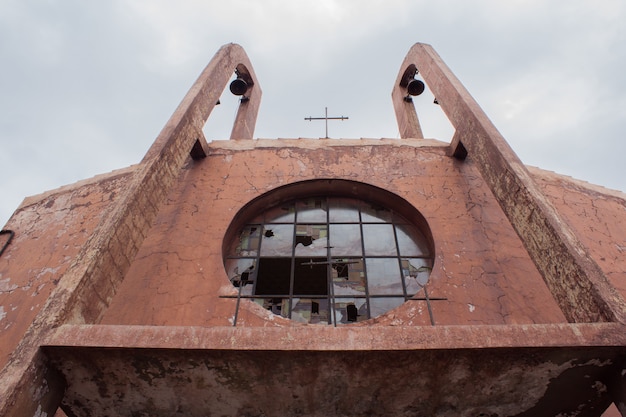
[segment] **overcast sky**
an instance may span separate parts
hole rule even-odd
[[[395,138],[399,136],[389,94],[406,53],[416,41],[431,44],[483,108],[523,162],[614,189],[626,191],[626,139],[626,3],[622,0],[486,0],[482,1],[348,0],[239,0],[235,2],[204,0],[87,1],[79,0],[0,0],[0,226],[5,223],[24,197],[139,162],[197,76],[222,44],[234,42],[244,46],[264,91],[255,137],[324,137],[324,123],[303,121],[308,116],[322,116],[327,105],[330,116],[348,116],[350,120],[328,124],[331,138]],[[426,137],[450,141],[452,128],[427,93],[415,100]],[[236,100],[226,91],[204,130],[208,140],[228,138],[236,110]]]

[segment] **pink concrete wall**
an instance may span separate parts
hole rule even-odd
[[[0,369],[6,364],[8,358],[22,338],[24,333],[40,310],[82,246],[94,230],[108,207],[115,201],[120,189],[126,183],[130,169],[99,177],[37,196],[27,198],[14,214],[4,228],[15,231],[15,237],[0,259]]]
[[[444,144],[438,142],[398,141],[337,141],[296,140],[213,143],[211,156],[202,162],[187,167],[161,210],[151,231],[102,321],[107,324],[182,325],[231,325],[236,301],[218,296],[236,293],[223,270],[222,238],[237,211],[252,199],[279,186],[296,181],[319,178],[339,178],[362,182],[384,188],[402,197],[416,207],[426,217],[434,237],[436,257],[429,287],[430,297],[445,297],[447,301],[432,301],[435,324],[505,324],[566,322],[514,231],[471,161],[460,162],[446,156]],[[375,323],[395,325],[430,325],[426,304],[420,301],[411,301],[385,315],[359,325]],[[296,325],[246,301],[241,305],[238,326]]]
[[[535,168],[531,172],[544,193],[570,226],[609,279],[611,283],[626,299],[626,194],[611,190]]]

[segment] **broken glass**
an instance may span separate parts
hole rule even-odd
[[[238,259],[227,259],[226,266],[227,274],[234,286],[238,288],[241,287],[241,295],[252,295],[256,262],[256,258],[240,258]]]
[[[266,309],[277,315],[287,318],[289,315],[289,299],[277,298],[265,298],[259,303]]]
[[[366,290],[365,273],[362,259],[350,258],[345,259],[334,259],[332,263],[332,270],[333,294],[336,296],[346,296],[350,295],[359,296],[366,296]]]
[[[354,199],[321,197],[297,200],[275,206],[254,218],[264,219],[265,223],[250,223],[244,227],[231,244],[225,264],[229,280],[247,297],[252,296],[255,302],[276,314],[304,323],[329,323],[346,324],[375,317],[403,303],[406,299],[421,291],[428,281],[433,260],[429,241],[417,226],[409,224],[404,219],[382,206]]]
[[[367,306],[367,300],[364,298],[352,298],[336,297],[335,300],[333,311],[331,318],[331,322],[335,322],[337,324],[347,324],[353,322],[358,322],[366,320],[369,318]]]
[[[402,276],[403,276],[408,296],[412,296],[418,292],[427,284],[431,270],[430,264],[430,260],[422,258],[402,258],[401,261]]]
[[[320,225],[313,225],[299,224],[296,226],[295,247],[295,255],[299,257],[302,256],[327,256],[328,238],[328,230],[326,224]]]
[[[263,235],[261,239],[261,243],[260,256],[292,256],[294,226],[291,224],[274,224],[272,225],[265,225],[263,229]]]
[[[247,225],[242,231],[240,235],[238,240],[237,245],[234,251],[235,256],[256,256],[259,246],[261,225]]]
[[[293,301],[293,307],[291,313],[291,319],[300,322],[314,324],[328,324],[328,303],[327,299],[294,298]]]

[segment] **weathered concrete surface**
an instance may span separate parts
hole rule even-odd
[[[299,350],[326,351],[351,350],[382,350],[387,351],[468,349],[539,348],[622,347],[626,344],[626,333],[623,325],[612,323],[577,324],[560,323],[556,324],[510,325],[488,325],[484,326],[464,325],[442,326],[276,326],[272,327],[192,326],[87,325],[63,325],[57,329],[43,342],[44,346],[99,348],[106,349],[115,347],[148,349],[231,350],[274,350],[278,351]]]
[[[566,321],[518,238],[471,161],[459,162],[446,156],[444,143],[413,140],[306,140],[302,139],[211,143],[211,155],[200,164],[189,165],[169,196],[118,292],[102,319],[103,324],[178,325],[229,325],[234,314],[235,300],[218,297],[236,292],[226,276],[222,260],[223,237],[237,212],[252,199],[281,185],[293,182],[318,178],[338,178],[361,182],[384,188],[404,198],[426,217],[434,237],[436,258],[429,286],[430,297],[445,297],[448,301],[432,301],[436,324],[492,324],[553,323]],[[371,322],[398,325],[430,325],[425,301],[412,301]],[[237,325],[271,326],[296,324],[273,315],[250,301],[245,301]]]
[[[612,285],[626,298],[626,268],[625,264],[626,250],[626,193],[611,190],[537,168],[529,168],[532,175],[538,185],[563,218],[570,226],[609,279]]]
[[[552,417],[557,415],[598,416],[611,403],[606,382],[619,366],[616,348],[543,349],[423,350],[334,350],[330,351],[290,350],[285,351],[263,350],[98,349],[49,346],[44,349],[69,383],[62,407],[74,416],[147,415],[196,416],[246,415],[251,416],[382,416],[395,415],[408,416],[425,415],[474,417],[479,416],[515,416]]]
[[[0,369],[5,366],[9,357],[65,272],[98,223],[107,212],[107,208],[116,202],[121,190],[127,185],[134,168],[130,168],[104,175],[47,193],[27,198],[10,219],[5,227],[16,232],[14,239],[0,258]]]
[[[392,91],[392,101],[400,134],[400,138],[404,139],[409,138],[416,139],[420,139],[424,138],[417,113],[413,102],[408,93],[406,88],[408,84],[415,76],[417,72],[415,65],[409,64],[400,71],[395,82]]]
[[[62,326],[46,341],[44,350],[68,382],[64,409],[76,415],[239,415],[289,415],[447,415],[553,416],[558,415],[599,416],[617,394],[611,391],[621,374],[626,334],[621,324],[562,324],[547,325],[487,326],[437,326],[417,327],[395,326],[347,326],[336,328],[324,326],[258,328],[254,327],[84,326]],[[617,415],[614,406],[604,417]]]

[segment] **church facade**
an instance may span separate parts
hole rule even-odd
[[[198,79],[139,164],[25,199],[0,234],[0,414],[8,416],[226,416],[366,416],[626,416],[626,272],[626,195],[523,164],[459,81],[429,45],[415,43],[402,63],[391,93],[401,139],[252,139],[262,91],[249,59],[239,45],[222,46]],[[428,87],[456,130],[451,142],[424,139],[412,99]],[[230,140],[207,142],[201,129],[235,72],[230,90],[241,97]]]

